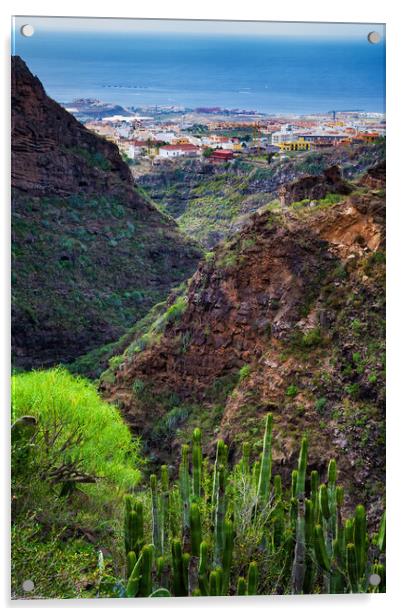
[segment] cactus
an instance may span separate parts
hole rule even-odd
[[[143,554],[142,551],[132,571],[127,583],[126,592],[127,597],[136,597],[138,593],[139,589],[139,584],[142,577],[142,568]]]
[[[124,531],[125,553],[128,554],[132,550],[133,538],[131,533],[130,522],[130,515],[132,510],[133,504],[133,499],[131,495],[124,495]]]
[[[222,562],[223,574],[222,578],[221,593],[222,595],[226,595],[228,593],[230,578],[230,571],[232,563],[233,552],[234,544],[234,531],[233,522],[230,520],[226,520],[224,523],[224,542]]]
[[[302,439],[297,469],[292,472],[291,493],[283,492],[281,476],[273,476],[273,497],[271,510],[264,506],[270,502],[271,474],[272,421],[267,416],[263,453],[250,472],[250,446],[245,442],[241,460],[231,471],[228,466],[228,448],[222,441],[218,441],[213,474],[206,458],[202,458],[200,430],[194,430],[192,448],[192,473],[189,472],[189,446],[183,445],[178,482],[170,484],[166,465],[161,467],[159,486],[155,475],[151,476],[146,511],[151,511],[152,519],[147,521],[146,528],[151,527],[153,545],[145,545],[143,501],[131,495],[124,498],[124,546],[126,554],[126,596],[188,596],[227,595],[235,590],[231,584],[232,561],[236,546],[236,536],[242,537],[248,522],[253,526],[251,533],[259,537],[255,549],[262,553],[262,558],[281,568],[272,589],[274,593],[349,592],[383,592],[385,588],[385,572],[383,552],[385,548],[385,513],[381,521],[378,536],[368,538],[365,508],[360,505],[356,507],[354,516],[343,521],[341,513],[344,499],[343,488],[336,484],[337,473],[335,460],[330,460],[328,467],[327,484],[318,485],[318,472],[312,471],[310,497],[306,499],[307,439]],[[257,594],[258,565],[251,561],[246,577],[237,577],[237,595]],[[370,585],[368,573],[378,573],[381,579],[380,586]],[[238,499],[237,482],[241,482],[244,490]],[[246,510],[251,518],[240,518]],[[237,554],[244,553],[241,542]],[[236,568],[245,564],[236,562]]]
[[[218,481],[219,469],[225,468],[227,460],[227,449],[224,441],[220,439],[217,441],[216,456],[215,460],[213,476],[212,495],[212,510],[214,511],[216,507],[217,500],[218,486]]]
[[[222,465],[218,470],[217,481],[217,489],[215,513],[214,536],[214,565],[216,566],[222,564],[222,556],[224,544],[224,523],[226,511],[225,486],[225,469]]]
[[[212,596],[218,596],[219,594],[219,574],[216,570],[212,570],[210,574],[209,579],[209,595]]]
[[[316,525],[314,531],[314,546],[315,554],[319,567],[323,570],[329,572],[330,570],[330,563],[327,552],[325,542],[324,534],[323,529],[321,525]]]
[[[237,588],[237,595],[239,596],[243,596],[247,594],[247,586],[245,578],[240,576],[238,579]]]
[[[285,528],[285,520],[284,509],[282,499],[282,487],[281,478],[279,474],[274,477],[274,507],[272,515],[273,531],[273,546],[277,549],[283,542],[283,536]]]
[[[179,477],[180,493],[182,505],[182,517],[184,540],[184,544],[187,548],[189,541],[190,526],[189,517],[190,483],[189,466],[188,453],[189,455],[189,446],[185,443],[182,447],[182,457],[179,469]]]
[[[192,478],[193,498],[201,498],[201,480],[202,460],[201,437],[201,430],[198,428],[196,428],[193,433],[192,460]]]
[[[330,515],[329,518],[329,525],[331,533],[331,540],[335,537],[336,533],[337,519],[337,506],[336,483],[336,478],[337,474],[336,463],[334,459],[331,459],[328,466],[328,506]]]
[[[202,595],[205,596],[209,594],[209,590],[207,574],[208,547],[206,542],[202,541],[200,545],[200,555],[198,571],[198,578],[199,588]]]
[[[189,566],[191,558],[191,556],[188,552],[184,552],[183,554],[182,561],[182,570],[184,585],[185,595],[189,595]]]
[[[161,544],[161,533],[160,514],[158,504],[157,484],[157,480],[156,475],[152,474],[150,477],[151,499],[152,503],[152,535],[153,543],[155,547],[156,554],[160,555],[162,551]]]
[[[196,503],[192,503],[190,507],[190,524],[191,546],[191,553],[195,556],[200,556],[201,532],[201,519],[199,507]]]
[[[142,549],[141,553],[142,557],[141,577],[139,581],[138,596],[141,597],[148,597],[152,592],[152,578],[151,571],[152,573],[153,553],[154,548],[153,545],[145,545]]]
[[[173,592],[176,597],[181,596],[186,596],[187,594],[184,574],[184,570],[183,555],[182,550],[181,543],[179,539],[173,539],[172,544],[172,558],[173,578],[172,582],[173,586]]]
[[[160,518],[161,540],[161,552],[163,556],[166,551],[166,546],[168,541],[169,529],[169,482],[168,469],[166,465],[161,465],[161,485],[160,508]]]
[[[143,519],[143,509],[141,501],[135,501],[130,497],[125,499],[124,537],[125,549],[127,555],[130,551],[133,551],[139,553],[144,544]]]
[[[346,557],[347,569],[351,591],[354,593],[357,593],[359,589],[358,584],[358,568],[356,550],[354,543],[348,543],[346,547]]]
[[[319,511],[318,494],[319,476],[317,471],[313,470],[311,473],[310,480],[311,489],[310,494],[310,498],[313,504],[314,514],[314,522],[319,523]]]
[[[383,552],[385,551],[386,543],[386,512],[384,512],[381,519],[379,531],[377,540],[377,544],[380,551]]]
[[[306,552],[305,527],[305,480],[307,464],[307,453],[308,445],[307,438],[303,437],[299,456],[296,487],[297,511],[296,534],[296,541],[292,571],[292,594],[298,594],[302,593],[306,566],[305,560]]]
[[[266,419],[263,446],[263,450],[261,458],[261,464],[257,492],[257,503],[261,506],[266,505],[268,501],[270,490],[271,473],[272,463],[272,431],[273,417],[272,413],[268,413]]]
[[[313,587],[316,573],[315,560],[313,557],[314,545],[314,508],[312,500],[306,498],[305,503],[305,537],[306,553],[305,560],[306,564],[303,585],[303,594],[311,594]]]
[[[260,473],[261,464],[261,460],[257,459],[254,463],[252,469],[252,484],[254,487],[256,493],[257,493]]]
[[[356,553],[357,573],[359,579],[365,576],[367,563],[367,537],[366,539],[367,528],[365,508],[361,505],[357,505],[355,509],[354,538],[355,549]]]
[[[249,565],[247,579],[247,595],[257,595],[258,573],[257,563],[253,561]]]
[[[161,587],[167,587],[169,584],[169,571],[167,559],[165,556],[161,556],[156,559],[156,573],[158,581]]]
[[[127,553],[127,579],[129,579],[137,561],[137,558],[135,552],[131,551]]]

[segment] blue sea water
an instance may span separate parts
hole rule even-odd
[[[21,55],[30,68],[42,81],[49,95],[60,102],[69,102],[77,98],[94,98],[127,106],[158,105],[177,105],[189,107],[212,106],[253,110],[269,113],[314,113],[341,110],[385,111],[385,42],[371,46],[364,37],[332,39],[226,35],[189,35],[142,33],[131,34],[71,32],[42,32],[30,38],[16,36],[14,53]]]

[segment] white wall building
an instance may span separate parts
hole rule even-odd
[[[298,139],[298,135],[293,131],[292,125],[283,125],[280,131],[273,132],[271,137],[273,145],[277,145],[284,142],[290,142],[294,141]]]
[[[190,144],[179,144],[175,145],[160,146],[159,150],[159,158],[176,158],[182,156],[196,156],[200,154],[200,150],[197,146]]]

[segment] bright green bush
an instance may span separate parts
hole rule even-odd
[[[105,484],[123,489],[131,489],[140,479],[138,448],[138,441],[133,441],[129,429],[124,423],[117,408],[101,400],[94,386],[84,379],[73,376],[65,369],[57,368],[52,370],[34,371],[15,375],[12,379],[12,422],[23,416],[34,416],[37,421],[36,431],[31,440],[29,454],[32,464],[32,469],[46,479],[55,468],[73,462],[80,472],[96,477],[96,484],[85,483],[85,491],[90,492],[99,484]]]

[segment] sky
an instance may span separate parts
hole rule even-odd
[[[143,32],[202,34],[233,35],[240,34],[268,36],[318,37],[325,38],[357,38],[361,36],[367,37],[368,32],[372,30],[378,31],[383,38],[385,34],[385,24],[320,23],[304,22],[275,22],[196,20],[129,19],[111,18],[87,18],[18,16],[13,18],[16,34],[23,24],[32,24],[37,32],[43,31],[66,32],[80,31],[85,32]]]

